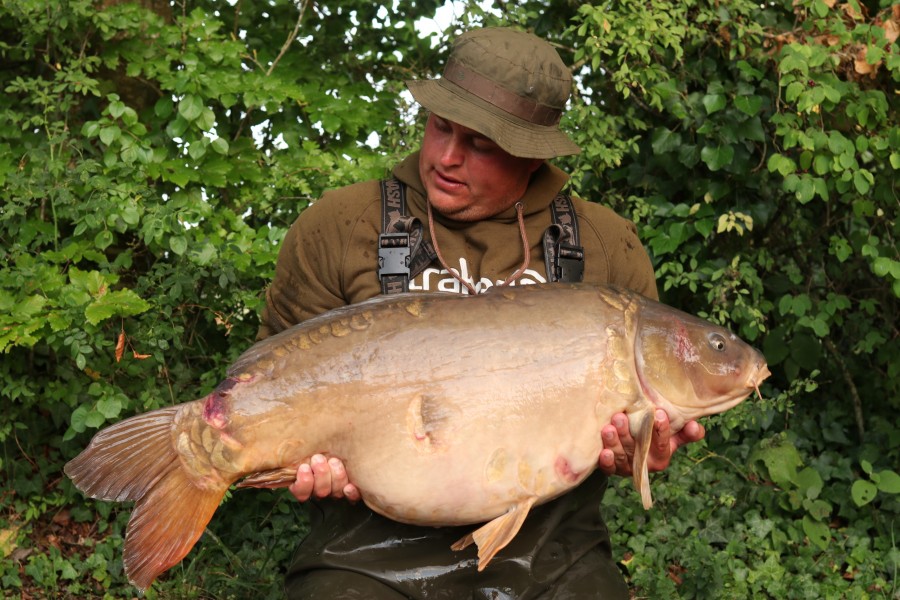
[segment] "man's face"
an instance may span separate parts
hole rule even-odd
[[[429,199],[435,209],[443,215],[458,221],[475,221],[491,217],[508,209],[520,199],[527,188],[530,176],[542,163],[542,159],[521,158],[512,156],[482,134],[431,113],[427,122],[419,162],[419,171]]]

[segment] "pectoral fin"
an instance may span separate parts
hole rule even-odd
[[[525,519],[537,498],[531,497],[514,506],[506,513],[494,519],[472,533],[462,538],[450,547],[454,550],[462,550],[475,542],[478,548],[478,571],[482,571],[499,551],[511,542],[520,529]]]
[[[640,492],[644,508],[648,509],[652,507],[652,500],[649,481],[648,460],[652,437],[654,422],[654,412],[651,408],[629,414],[629,420],[632,436],[635,441],[635,446],[632,465],[635,488]]]

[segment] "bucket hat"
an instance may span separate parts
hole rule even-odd
[[[571,90],[572,75],[554,48],[547,41],[528,33],[507,28],[484,28],[464,33],[455,40],[442,77],[438,79],[405,81],[416,102],[433,113],[483,134],[513,156],[528,158],[548,158],[579,153],[580,149],[559,128],[559,122]]]

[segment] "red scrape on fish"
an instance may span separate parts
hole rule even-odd
[[[246,378],[227,378],[212,392],[205,399],[202,418],[213,427],[217,429],[223,429],[227,424],[228,420],[226,412],[225,398],[233,387],[239,383],[246,381]]]
[[[555,463],[555,469],[557,474],[566,481],[571,482],[575,482],[580,478],[581,474],[580,472],[573,471],[567,459],[562,456],[558,456]]]
[[[684,363],[691,362],[696,362],[699,358],[693,345],[689,338],[688,332],[682,321],[676,319],[677,325],[675,332],[675,340],[676,342],[675,353],[678,360]]]

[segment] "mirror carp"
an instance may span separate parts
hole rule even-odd
[[[455,551],[476,543],[479,571],[515,536],[531,508],[574,489],[595,469],[602,446],[600,431],[616,412],[626,412],[635,441],[634,480],[646,509],[652,504],[647,464],[655,408],[666,409],[675,432],[688,420],[725,411],[745,399],[770,374],[762,355],[725,329],[629,291],[607,286],[557,283],[495,288],[476,296],[436,293],[383,296],[328,312],[253,345],[228,369],[226,379],[204,398],[131,417],[98,432],[85,450],[64,467],[78,489],[94,499],[135,502],[125,537],[124,567],[133,585],[145,590],[159,574],[181,561],[198,540],[229,487],[287,487],[294,479],[298,465],[317,453],[341,458],[369,508],[396,521],[427,526],[485,524],[453,545]]]

